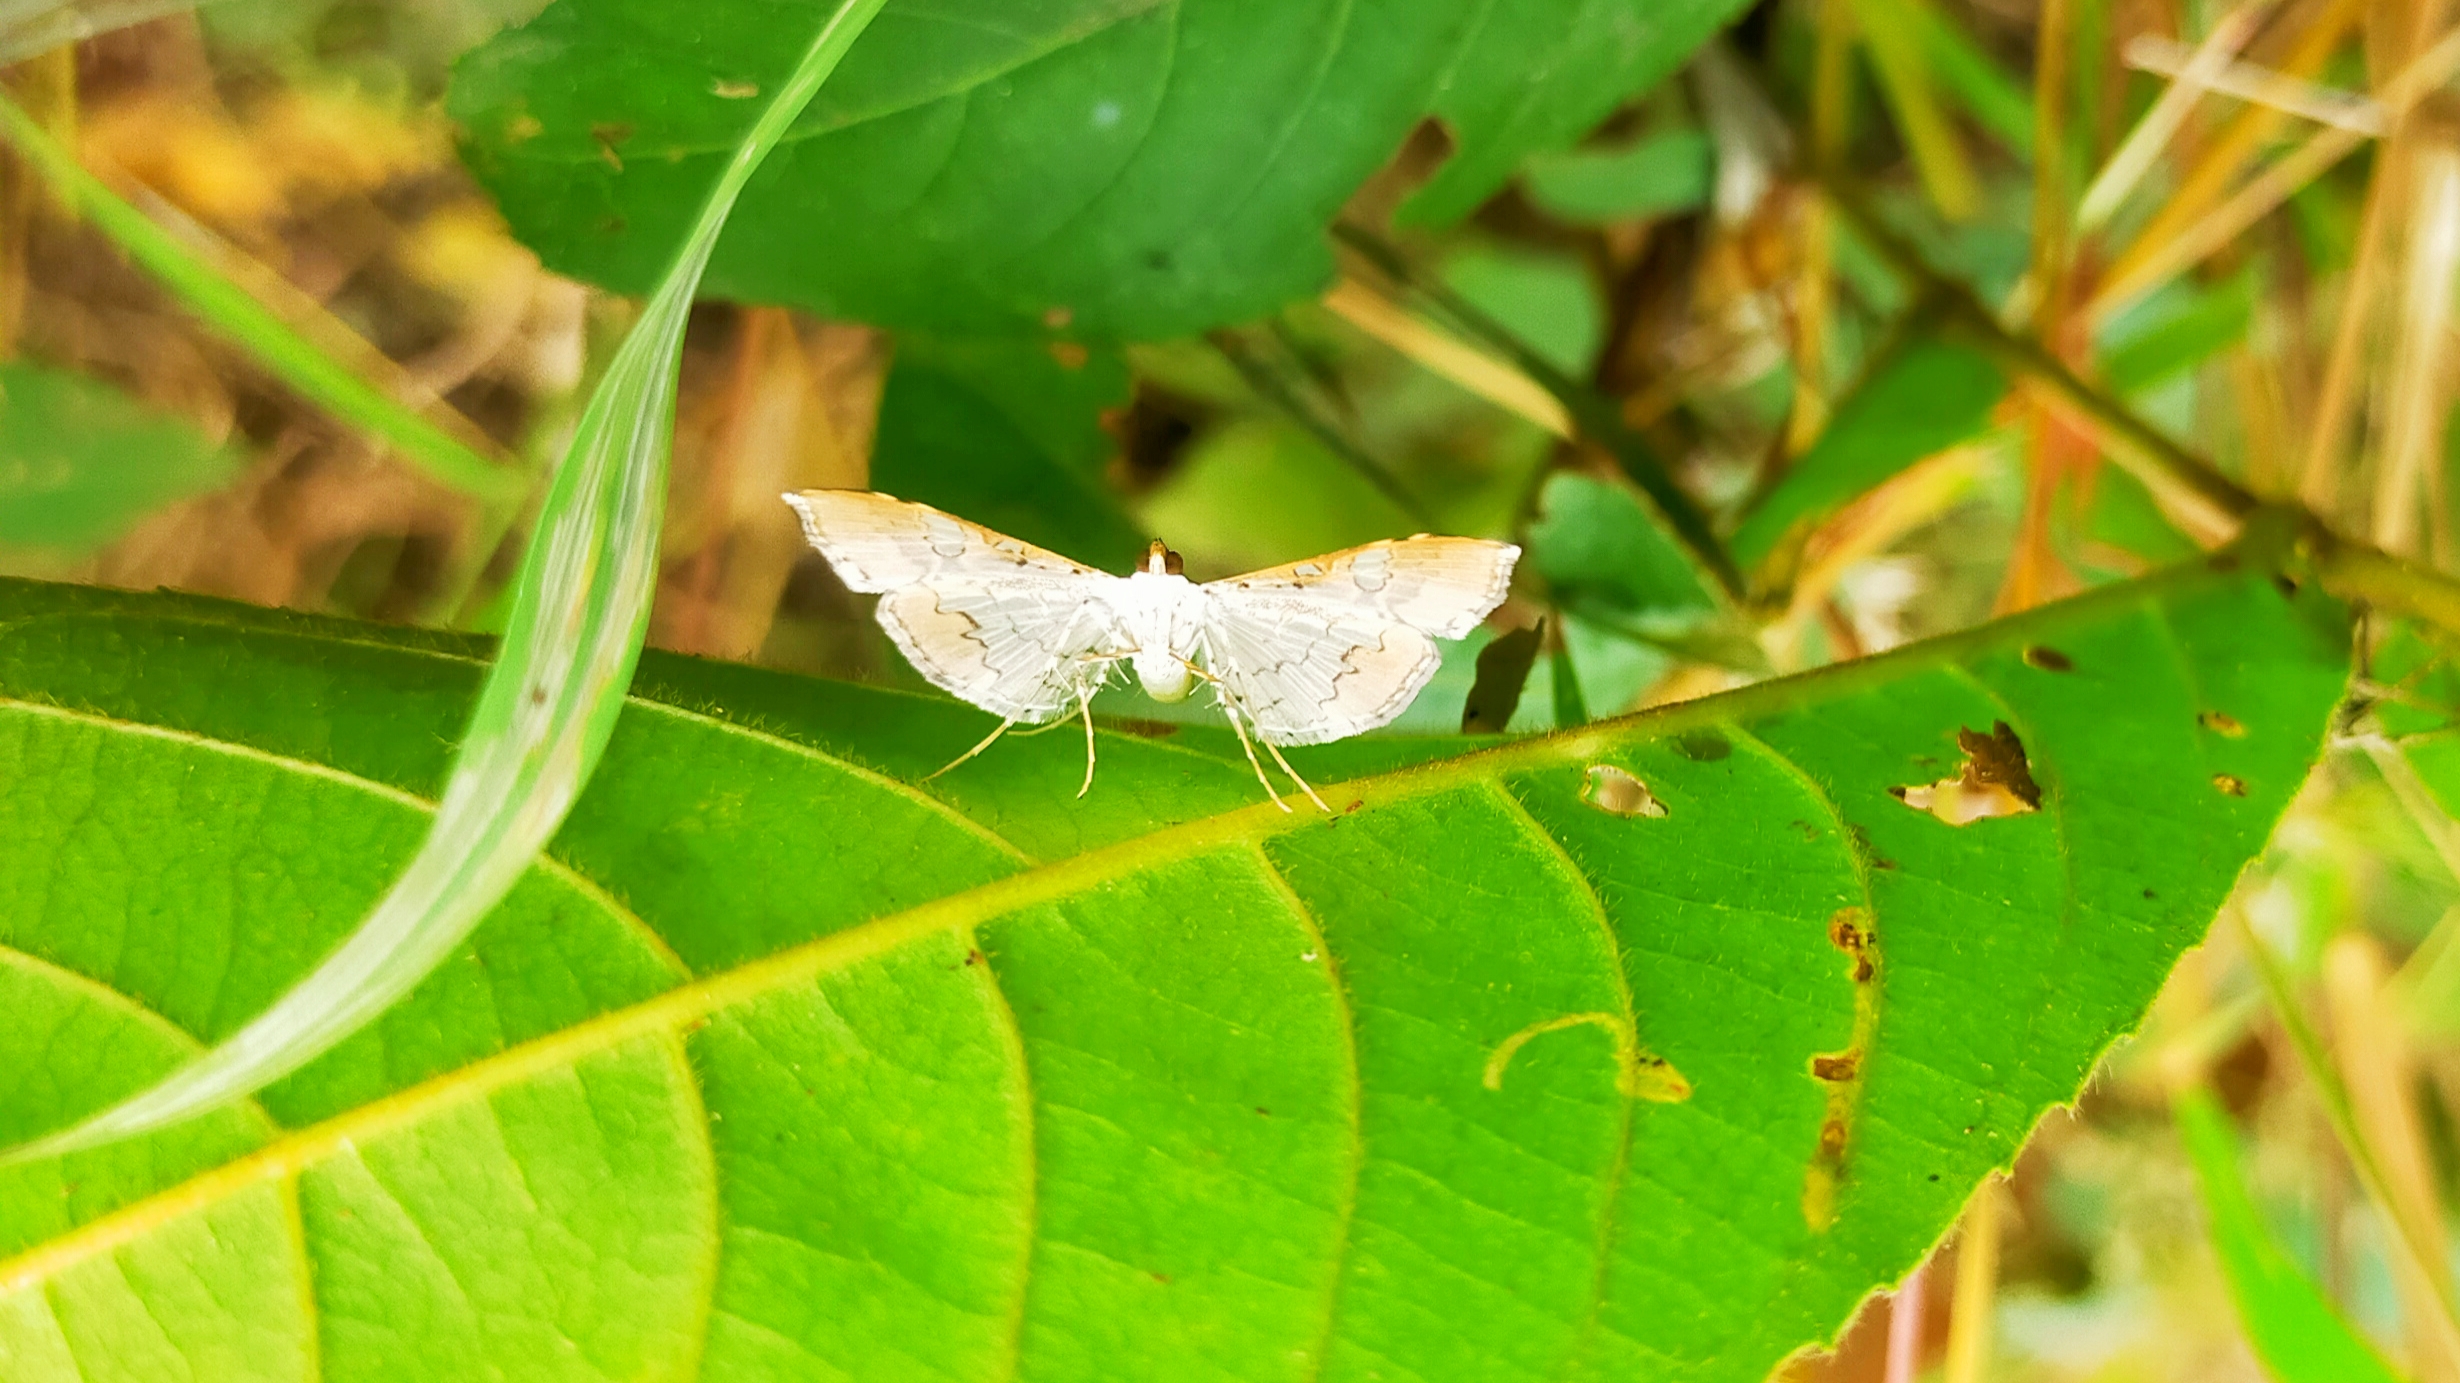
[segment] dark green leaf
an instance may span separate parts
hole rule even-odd
[[[208,437],[186,420],[155,412],[115,387],[82,375],[20,362],[0,362],[0,545],[85,549],[112,540],[150,510],[228,482],[239,466],[240,454]]]
[[[747,194],[708,273],[712,292],[900,326],[1017,332],[1056,325],[1093,338],[1157,339],[1251,318],[1321,290],[1332,272],[1324,225],[1424,116],[1444,119],[1457,153],[1409,207],[1419,221],[1456,218],[1502,183],[1530,151],[1568,144],[1624,98],[1664,76],[1741,7],[1733,0],[1543,0],[1509,9],[1469,0],[1435,0],[1368,10],[1297,0],[1014,0],[991,25],[898,0]],[[643,286],[680,234],[684,208],[749,118],[747,94],[772,84],[789,60],[775,42],[778,10],[749,0],[560,0],[529,24],[477,50],[458,67],[450,110],[468,132],[467,157],[524,238],[557,269],[627,290]]]
[[[901,342],[883,392],[871,474],[872,488],[938,507],[1107,570],[1125,571],[1135,563],[1145,543],[1104,476],[1118,444],[1102,425],[1103,412],[1126,405],[1129,389],[1127,368],[1114,353],[1063,345],[1058,350],[1026,343],[958,343],[911,339]]]
[[[548,852],[462,950],[399,1008],[246,1106],[106,1149],[0,1170],[0,1351],[9,1378],[651,1379],[857,1376],[1187,1378],[1589,1376],[1753,1382],[1927,1252],[1970,1192],[2139,1016],[2304,778],[2345,675],[2345,613],[2244,551],[2214,563],[1823,673],[1454,758],[1461,741],[1365,739],[1292,754],[1340,814],[1274,811],[1226,734],[1105,732],[1092,795],[1074,800],[1082,744],[1067,734],[1004,743],[943,779],[919,781],[987,727],[980,712],[937,700],[652,654],[591,785]],[[0,1140],[71,1121],[242,1023],[346,932],[418,842],[482,669],[476,644],[194,601],[12,583],[0,607]],[[2042,810],[1953,828],[1890,793],[1957,773],[1959,733],[2006,722],[2028,756]]]
[[[1821,519],[1914,464],[1979,433],[2007,389],[2005,378],[1982,351],[1952,340],[1917,337],[1878,359],[1866,379],[1840,402],[1824,431],[1747,513],[1730,540],[1735,560],[1746,569],[1757,567]]]

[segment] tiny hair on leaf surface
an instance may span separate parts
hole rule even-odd
[[[2272,581],[2273,553],[2247,549],[1938,641],[1645,714],[1513,742],[1369,737],[1290,752],[1337,812],[1284,815],[1261,801],[1227,730],[1101,731],[1104,790],[1072,800],[1082,763],[1068,735],[1023,741],[919,783],[984,728],[981,711],[928,697],[650,653],[596,775],[546,852],[457,954],[385,1017],[244,1105],[125,1144],[0,1169],[0,1372],[11,1378],[315,1375],[328,1380],[576,1376],[752,1380],[901,1370],[947,1377],[1344,1377],[1640,1377],[1755,1382],[1909,1270],[2144,1009],[2307,775],[2348,675],[2348,614],[2312,581]],[[247,1021],[343,935],[418,842],[485,661],[481,642],[186,599],[8,582],[0,596],[0,1136],[16,1142],[74,1122]],[[1958,773],[1961,731],[1995,740],[2000,723],[2021,745],[2040,809],[1951,827],[1889,793]],[[1600,767],[1644,786],[1661,813],[1600,807]]]

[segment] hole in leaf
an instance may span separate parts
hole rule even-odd
[[[2212,781],[2215,788],[2226,795],[2234,797],[2245,797],[2247,790],[2246,785],[2242,779],[2233,775],[2224,773],[2213,775]]]
[[[1600,764],[1587,769],[1581,797],[1584,802],[1598,809],[1618,816],[1663,818],[1669,815],[1667,807],[1656,798],[1644,782],[1619,767]]]
[[[2057,649],[2044,645],[2028,645],[2022,652],[2023,661],[2029,666],[2043,670],[2062,673],[2072,671],[2074,666],[2072,659]]]
[[[1997,721],[1989,735],[1961,727],[1956,738],[1965,758],[1956,775],[1933,783],[1891,787],[1890,792],[1905,804],[1958,828],[1988,818],[2027,814],[2039,810],[2041,795],[2020,739],[2004,721]]]
[[[2198,722],[2205,728],[2229,738],[2243,738],[2246,733],[2245,725],[2226,713],[2215,711],[2208,711],[2199,715]]]

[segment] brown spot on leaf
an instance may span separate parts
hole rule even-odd
[[[1052,341],[1048,348],[1050,356],[1063,370],[1076,371],[1084,368],[1090,358],[1088,349],[1077,341]]]
[[[2245,726],[2235,718],[2223,712],[2207,711],[2199,714],[2198,721],[2204,728],[2229,738],[2243,738],[2247,732]]]
[[[1989,735],[1961,727],[1956,738],[1966,757],[1955,776],[1932,783],[1890,787],[1897,799],[1950,825],[1961,827],[1978,820],[2031,813],[2039,809],[2042,794],[2030,771],[2027,754],[2017,734],[2003,721],[1996,721]]]
[[[1073,322],[1073,310],[1066,306],[1054,306],[1047,309],[1042,315],[1042,323],[1048,329],[1054,331],[1063,330]]]
[[[1600,764],[1587,768],[1581,793],[1581,801],[1598,809],[1618,816],[1663,818],[1669,815],[1667,807],[1656,798],[1644,782],[1632,774],[1616,766]]]
[[[2027,665],[2042,670],[2061,673],[2072,671],[2074,666],[2072,659],[2062,652],[2049,646],[2036,644],[2025,647],[2022,653],[2023,660]]]
[[[1854,1080],[1859,1073],[1860,1053],[1849,1050],[1841,1053],[1813,1056],[1810,1064],[1812,1076],[1822,1081],[1837,1082]]]
[[[625,169],[619,151],[621,146],[631,138],[635,132],[632,124],[621,122],[592,124],[591,134],[598,146],[601,159],[615,172],[620,173]]]
[[[2237,776],[2224,773],[2213,775],[2212,781],[2215,788],[2226,795],[2234,797],[2245,797],[2247,790],[2245,782]]]

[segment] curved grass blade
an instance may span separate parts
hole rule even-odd
[[[233,278],[210,265],[176,235],[89,172],[21,107],[0,93],[0,137],[38,171],[59,197],[100,231],[201,320],[242,348],[282,383],[339,418],[379,438],[429,478],[456,491],[495,505],[514,505],[530,490],[530,475],[490,460],[472,445],[369,382],[361,372],[309,340]]]
[[[749,177],[881,7],[883,0],[842,0],[709,193],[696,223],[591,399],[554,483],[518,582],[519,592],[499,658],[490,669],[430,831],[417,854],[363,924],[314,971],[239,1032],[158,1084],[56,1135],[20,1147],[7,1160],[22,1160],[110,1142],[195,1116],[253,1092],[321,1055],[408,992],[449,955],[518,879],[565,817],[611,734],[641,648],[655,579],[679,353],[691,303],[728,212]]]
[[[143,22],[196,8],[200,0],[0,0],[0,66],[10,65],[45,52]]]
[[[2208,1230],[2251,1344],[2274,1377],[2285,1383],[2400,1383],[2397,1376],[2336,1310],[2308,1274],[2286,1252],[2266,1226],[2246,1188],[2238,1163],[2234,1132],[2213,1094],[2199,1086],[2180,1091],[2174,1103],[2175,1120],[2194,1167],[2209,1221]]]

